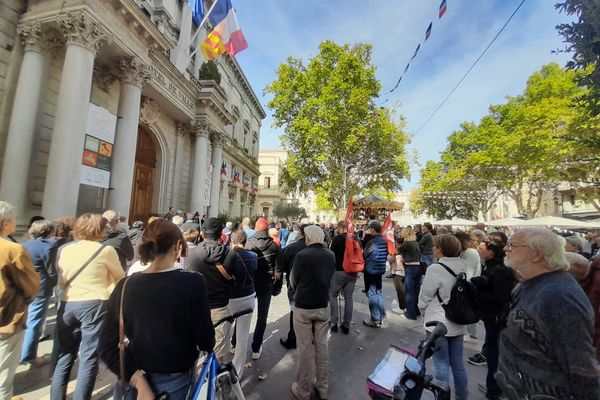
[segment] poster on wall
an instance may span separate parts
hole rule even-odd
[[[109,188],[110,180],[110,173],[112,161],[113,146],[115,134],[117,117],[104,108],[94,105],[96,104],[90,103],[86,125],[84,147],[82,157],[82,167],[80,179],[80,183],[96,187]]]

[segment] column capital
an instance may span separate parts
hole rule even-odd
[[[187,124],[179,122],[181,123],[177,123],[175,132],[177,137],[184,137],[188,132]]]
[[[129,83],[138,87],[142,88],[144,84],[150,80],[150,71],[149,67],[136,57],[133,57],[129,59],[121,59],[118,63],[118,69],[120,70],[122,82]]]
[[[192,124],[193,130],[196,137],[203,137],[208,138],[210,134],[212,127],[212,125],[208,119],[204,118],[197,118]]]
[[[225,136],[220,132],[213,130],[210,135],[211,142],[213,147],[222,147],[225,140]]]
[[[35,20],[19,25],[17,31],[25,47],[25,51],[36,51],[38,52],[51,51],[60,46],[63,43],[58,34],[55,30],[47,29],[39,20]]]
[[[99,24],[86,14],[82,12],[78,13],[69,13],[57,17],[57,21],[62,29],[65,36],[67,44],[77,44],[90,50],[95,55],[100,48],[111,41],[105,30],[101,28]]]
[[[118,76],[113,72],[112,68],[106,65],[100,65],[95,62],[94,69],[94,74],[93,76],[98,85],[101,89],[105,91],[109,91],[110,87],[118,80]]]

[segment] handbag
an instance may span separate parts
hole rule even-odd
[[[125,290],[129,277],[125,277],[121,291],[121,296],[119,306],[119,341],[118,345],[119,351],[120,376],[121,388],[121,396],[123,400],[125,399],[125,390],[126,386],[125,375],[125,351],[127,344],[127,342],[124,331],[124,315],[123,310]]]

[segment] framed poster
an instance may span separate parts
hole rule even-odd
[[[98,166],[97,165],[97,161],[98,153],[87,150],[84,150],[83,155],[82,163],[87,166],[94,167]]]

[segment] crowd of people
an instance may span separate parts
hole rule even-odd
[[[455,399],[469,398],[463,342],[476,334],[477,324],[463,325],[447,319],[446,307],[460,276],[477,291],[477,311],[486,331],[483,349],[466,362],[487,367],[486,383],[480,386],[487,399],[521,399],[544,395],[557,399],[600,399],[600,254],[596,235],[562,237],[548,229],[534,228],[521,229],[508,236],[503,231],[486,232],[484,225],[467,232],[426,224],[411,226],[393,226],[388,233],[374,216],[349,239],[344,221],[335,226],[274,222],[244,218],[239,225],[195,214],[181,215],[171,208],[166,215],[128,224],[114,210],[51,221],[35,216],[28,227],[29,240],[19,244],[13,238],[18,222],[14,206],[0,200],[0,400],[12,398],[12,383],[18,363],[29,363],[33,368],[52,363],[51,399],[65,399],[70,372],[78,359],[75,399],[91,399],[100,360],[120,379],[114,394],[131,399],[153,398],[158,393],[168,393],[170,399],[185,399],[194,380],[193,372],[200,352],[213,352],[220,361],[233,354],[232,366],[241,378],[248,355],[254,360],[261,358],[271,299],[281,293],[285,283],[290,309],[289,330],[279,343],[288,350],[297,349],[297,373],[289,388],[294,399],[330,398],[328,334],[350,334],[358,272],[347,272],[344,261],[348,240],[359,241],[362,251],[364,288],[370,315],[362,324],[375,330],[387,327],[387,309],[383,293],[384,279],[392,279],[401,319],[424,322],[441,321],[448,330],[433,356],[435,381],[449,388],[452,372]],[[58,303],[52,357],[39,356],[37,346],[44,333],[47,310],[54,298]],[[256,324],[250,341],[252,313],[213,328],[213,323],[235,312],[252,309],[256,314]]]

